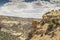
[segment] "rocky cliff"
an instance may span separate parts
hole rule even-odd
[[[35,27],[35,25],[34,26],[35,28],[33,29],[36,30],[32,32],[35,32],[30,34],[34,34],[31,39],[32,40],[60,40],[60,10],[53,10],[49,12],[48,12],[43,15],[43,17],[40,22],[40,25],[39,25]],[[37,21],[36,20],[36,22],[37,22]],[[37,28],[38,27],[40,28]]]

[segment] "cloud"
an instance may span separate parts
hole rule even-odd
[[[25,0],[11,0],[9,1],[16,2],[20,2]]]
[[[5,15],[9,16],[13,16],[26,18],[41,18],[44,13],[50,11],[54,9],[55,10],[59,9],[60,7],[59,8],[60,5],[59,5],[55,3],[52,4],[51,2],[43,1],[36,1],[29,3],[25,2],[21,2],[24,0],[20,0],[14,1],[16,0],[10,0],[13,2],[9,2],[4,5],[5,6],[0,7],[0,15],[4,15],[7,16]]]
[[[50,2],[55,3],[60,3],[60,0],[50,0]]]

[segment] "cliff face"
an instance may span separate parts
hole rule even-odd
[[[56,10],[54,11],[53,9],[52,11],[48,12],[46,14],[43,15],[43,19],[41,19],[41,21],[40,21],[40,25],[37,26],[36,27],[35,29],[37,29],[34,31],[34,35],[32,36],[31,40],[60,40],[60,10]],[[39,28],[37,28],[38,26],[41,26]],[[34,27],[35,27],[35,26]]]

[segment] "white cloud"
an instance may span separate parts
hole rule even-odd
[[[21,2],[15,2],[15,0],[14,1],[12,0],[12,2],[7,3],[3,6],[0,8],[0,15],[1,15],[14,16],[27,18],[41,18],[44,13],[46,12],[54,9],[55,10],[60,8],[59,6],[58,8],[59,4],[57,7],[57,4],[53,3],[55,4],[49,3],[51,2],[39,1],[41,2],[37,1],[29,3],[24,2],[20,1]]]
[[[60,3],[60,0],[50,0],[50,2],[55,3]]]

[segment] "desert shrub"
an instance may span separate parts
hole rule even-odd
[[[45,23],[44,21],[41,21],[41,22],[42,27]]]
[[[28,36],[30,39],[33,35],[33,32],[30,32]]]
[[[28,38],[25,40],[30,40],[34,35],[35,33],[36,32],[32,31],[28,33]]]
[[[56,22],[56,26],[60,25],[60,23],[58,22]]]
[[[59,10],[60,12],[60,9]]]
[[[54,23],[56,23],[55,19],[52,19],[52,23],[56,24]]]
[[[45,34],[47,34],[53,30],[53,24],[49,24]]]
[[[55,27],[56,29],[58,25],[60,25],[60,23],[57,21],[59,20],[53,19],[52,18],[52,23],[56,24],[55,25]]]
[[[48,12],[44,14],[49,14],[51,12]]]
[[[53,24],[49,24],[48,27],[48,29],[50,32],[53,27]]]
[[[59,25],[60,27],[60,23],[58,22],[56,22],[55,25],[54,29],[55,28],[56,29]]]
[[[50,10],[53,12],[54,12],[54,10]]]

